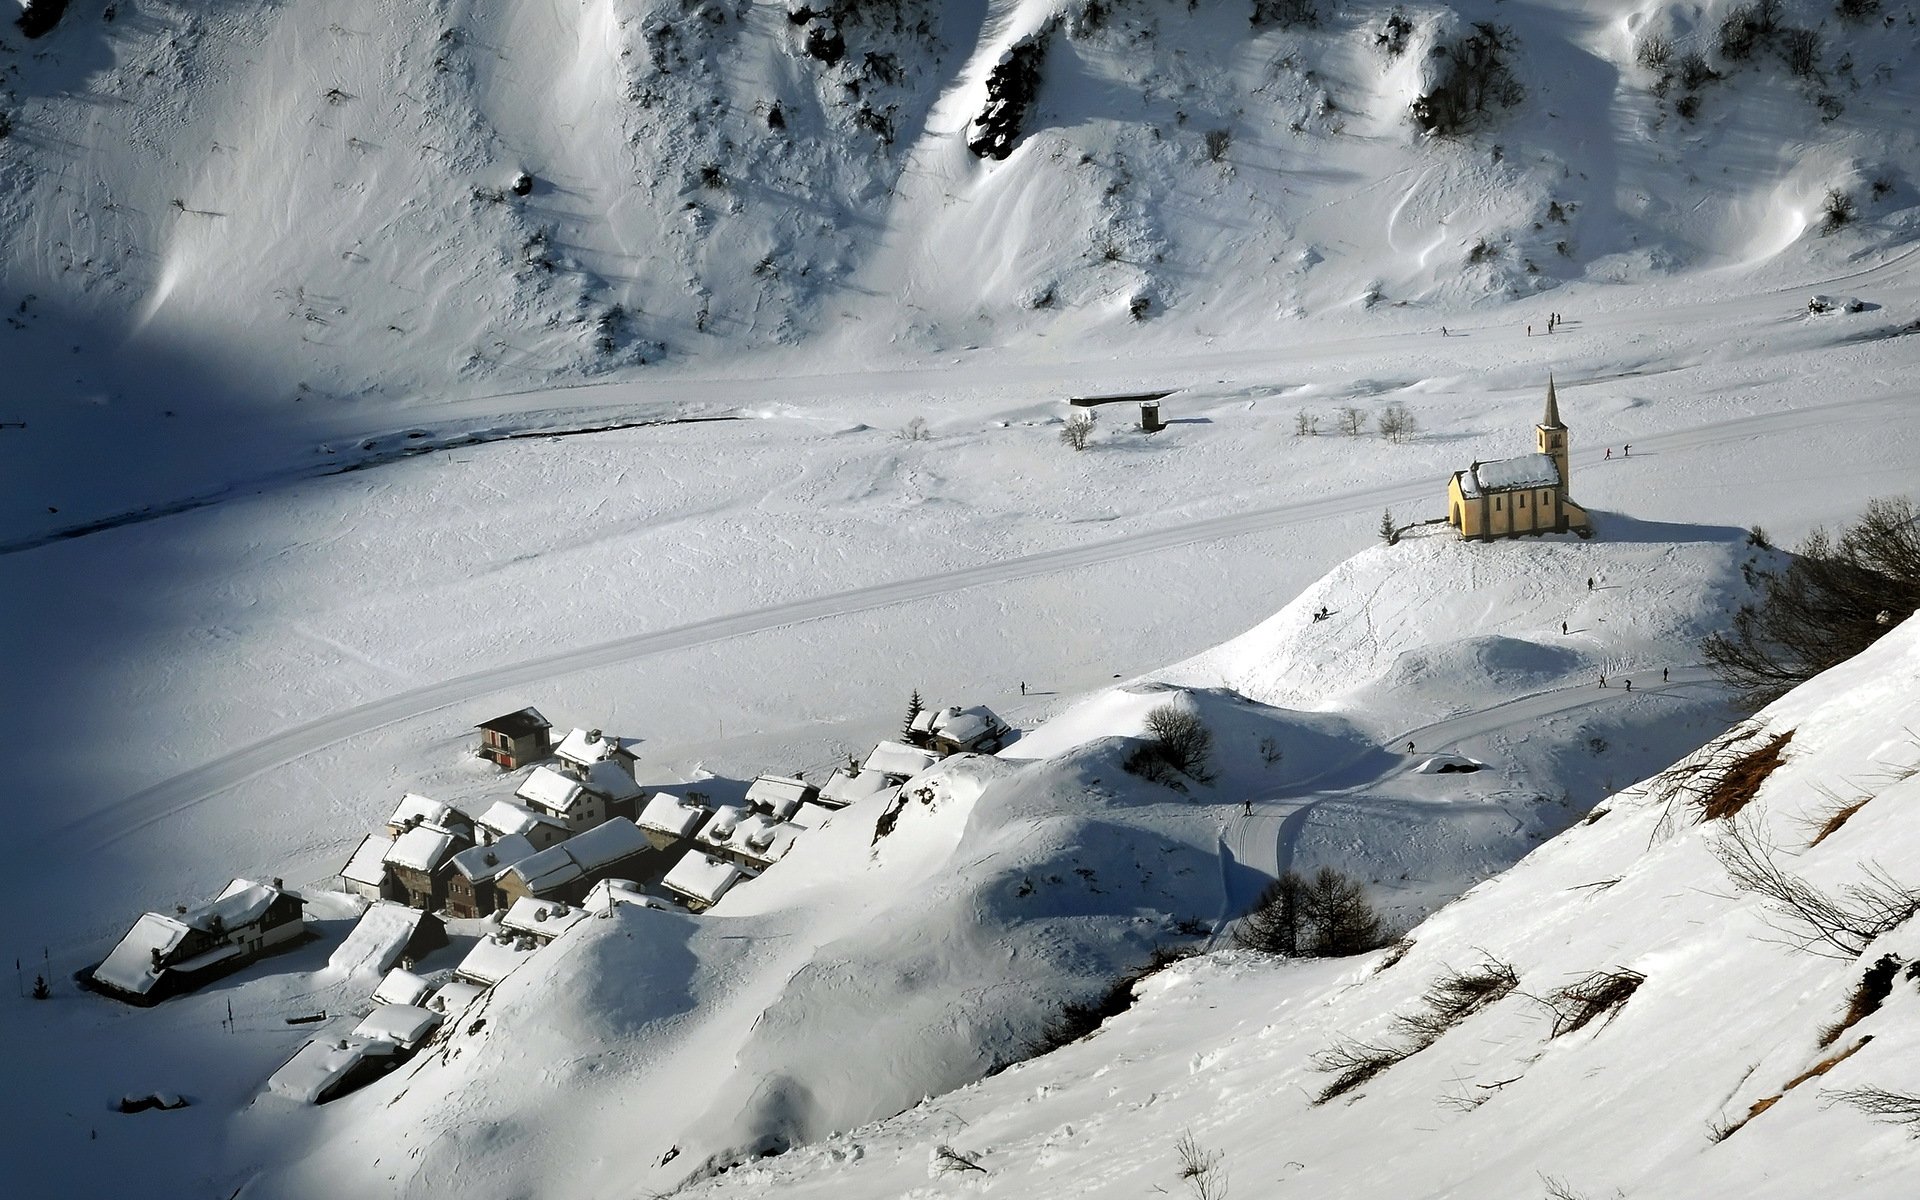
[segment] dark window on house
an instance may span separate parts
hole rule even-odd
[[[1518,498],[1518,507],[1527,507],[1527,498],[1525,494],[1521,494]]]

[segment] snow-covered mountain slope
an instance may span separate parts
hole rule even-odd
[[[877,1197],[920,1194],[1117,1195],[1192,1189],[1189,1164],[1236,1194],[1334,1194],[1356,1198],[1494,1195],[1896,1198],[1910,1194],[1916,1151],[1909,1129],[1880,1122],[1849,1100],[1871,1092],[1920,1112],[1920,988],[1909,966],[1920,954],[1914,921],[1896,919],[1920,893],[1914,827],[1906,806],[1920,799],[1920,623],[1910,620],[1878,645],[1773,704],[1731,738],[1608,800],[1595,816],[1413,930],[1410,948],[1344,961],[1288,962],[1227,952],[1175,965],[1137,987],[1137,1005],[1082,1042],[882,1122],[705,1183],[682,1195]],[[1434,1013],[1430,995],[1443,978],[1502,973],[1518,982],[1428,1040],[1397,1019]],[[1322,1103],[1334,1074],[1315,1063],[1329,1049],[1384,1047],[1398,1060]],[[1787,734],[1782,760],[1729,791],[1746,804],[1732,817],[1705,817],[1695,799]],[[1775,896],[1736,886],[1725,863],[1742,843],[1781,870]],[[1798,889],[1840,907],[1837,940],[1825,942],[1779,898]],[[1605,975],[1628,982],[1606,1006],[1582,1006],[1568,992]],[[1872,917],[1873,896],[1894,899],[1895,920]],[[982,1169],[976,1172],[938,1157],[944,1145]],[[1862,985],[1878,966],[1884,988]]]
[[[808,7],[750,0],[601,0],[535,5],[224,4],[76,3],[44,38],[0,25],[0,293],[6,357],[28,419],[99,447],[129,441],[177,455],[211,439],[238,445],[290,424],[340,436],[389,428],[423,403],[631,371],[739,369],[744,362],[891,365],[977,345],[1051,356],[1154,353],[1198,339],[1255,347],[1333,327],[1424,328],[1561,285],[1687,280],[1692,295],[1721,295],[1731,279],[1785,282],[1840,274],[1911,241],[1915,25],[1902,10],[1842,21],[1817,0],[1781,4],[1782,21],[1818,32],[1810,73],[1793,75],[1776,47],[1730,62],[1714,47],[1729,4],[1320,4],[1317,24],[1249,26],[1250,5],[1155,0],[907,0]],[[1525,97],[1456,138],[1420,135],[1407,113],[1476,21],[1509,29],[1511,77]],[[966,148],[996,63],[1019,43],[1045,47],[1037,91],[1008,158],[979,158]],[[1724,77],[1688,89],[1635,60],[1652,35],[1705,55]],[[1828,190],[1852,198],[1851,222],[1823,233]]]
[[[587,924],[520,968],[430,1056],[362,1093],[317,1110],[261,1097],[234,1122],[228,1160],[141,1157],[142,1170],[219,1189],[253,1175],[256,1195],[332,1195],[345,1179],[429,1197],[466,1181],[556,1197],[671,1186],[706,1169],[821,1139],[966,1084],[1025,1055],[1066,1004],[1088,1004],[1162,945],[1192,945],[1242,909],[1276,871],[1332,864],[1364,880],[1386,919],[1405,928],[1578,819],[1607,776],[1634,778],[1669,762],[1726,724],[1718,689],[1684,667],[1663,687],[1656,668],[1633,693],[1593,686],[1603,623],[1629,629],[1610,652],[1636,664],[1685,663],[1697,634],[1746,593],[1742,567],[1765,559],[1732,530],[1663,543],[1645,538],[1481,546],[1420,534],[1360,554],[1253,634],[1184,666],[1083,698],[994,758],[958,757],[916,781],[884,837],[879,807],[857,804],[799,843],[776,868],[698,919],[630,909]],[[1365,625],[1365,600],[1396,578],[1428,599],[1399,613],[1397,636],[1372,658],[1355,652],[1342,687],[1323,679],[1310,707],[1278,708],[1224,688],[1220,663],[1272,680]],[[1175,790],[1121,768],[1150,709],[1171,703],[1195,714],[1213,732],[1215,781]],[[171,1002],[168,1011],[216,1015],[230,999],[256,1028],[338,998],[321,955],[246,975],[235,987]],[[50,1018],[118,1052],[80,1061],[55,1086],[69,1104],[152,1065],[165,1026],[70,1008]],[[167,1086],[206,1097],[205,1122],[244,1105],[298,1029],[268,1037],[245,1056],[170,1068]],[[185,862],[201,846],[265,846],[271,834],[237,834],[224,800],[153,824],[138,840],[159,861]],[[441,798],[469,801],[500,785],[468,766],[411,782]],[[118,895],[89,894],[46,918],[71,930],[111,921]],[[1460,679],[1410,663],[1483,661],[1494,636],[1510,669]],[[1484,764],[1469,774],[1422,774],[1424,757],[1442,752]],[[111,1181],[123,1143],[110,1135],[96,1178]],[[345,842],[358,830],[351,803],[333,810]],[[259,821],[263,789],[235,796]],[[275,823],[325,833],[290,810]],[[1561,635],[1562,613],[1589,623]]]

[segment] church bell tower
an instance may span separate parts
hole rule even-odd
[[[1536,427],[1537,452],[1552,456],[1558,469],[1560,494],[1564,498],[1570,491],[1568,432],[1559,415],[1555,386],[1550,374],[1543,419]]]

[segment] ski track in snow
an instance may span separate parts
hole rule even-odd
[[[1199,521],[1082,546],[1042,552],[1002,561],[715,617],[454,678],[364,704],[289,729],[138,792],[76,824],[72,836],[90,847],[115,844],[268,770],[358,735],[459,703],[572,673],[806,622],[846,616],[964,590],[1055,574],[1198,543],[1217,541],[1431,495],[1431,484],[1422,481],[1363,489]],[[1839,414],[1858,421],[1898,407],[1898,401],[1874,396],[1813,408],[1736,418],[1645,438],[1641,444],[1653,451],[1692,448],[1815,425],[1831,426]],[[1588,467],[1603,460],[1590,451],[1575,458]],[[148,814],[130,823],[122,823],[127,811]],[[110,824],[115,831],[102,838],[97,830]]]

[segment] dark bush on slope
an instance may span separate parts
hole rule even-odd
[[[1414,100],[1409,111],[1414,122],[1422,131],[1445,135],[1464,133],[1486,120],[1494,109],[1514,107],[1525,98],[1525,90],[1511,71],[1510,63],[1518,44],[1510,30],[1490,23],[1477,23],[1469,34],[1452,44],[1434,47],[1436,73],[1432,90]]]
[[[68,6],[68,0],[27,0],[22,13],[16,23],[28,39],[40,38],[57,26]]]
[[[1386,943],[1382,922],[1366,899],[1362,885],[1331,867],[1322,867],[1311,880],[1296,871],[1288,871],[1267,887],[1235,929],[1235,942],[1244,948],[1295,956],[1334,957],[1365,953]]]
[[[1906,498],[1879,498],[1872,501],[1858,520],[1835,538],[1818,529],[1806,539],[1786,571],[1761,576],[1763,595],[1758,603],[1740,607],[1729,630],[1708,636],[1701,649],[1707,662],[1746,702],[1759,707],[1825,670],[1858,654],[1920,608],[1920,515]]]
[[[976,156],[1001,160],[1009,156],[1020,138],[1028,112],[1039,90],[1051,25],[1015,43],[990,72],[987,83],[988,99],[980,114],[975,119],[968,147]]]

